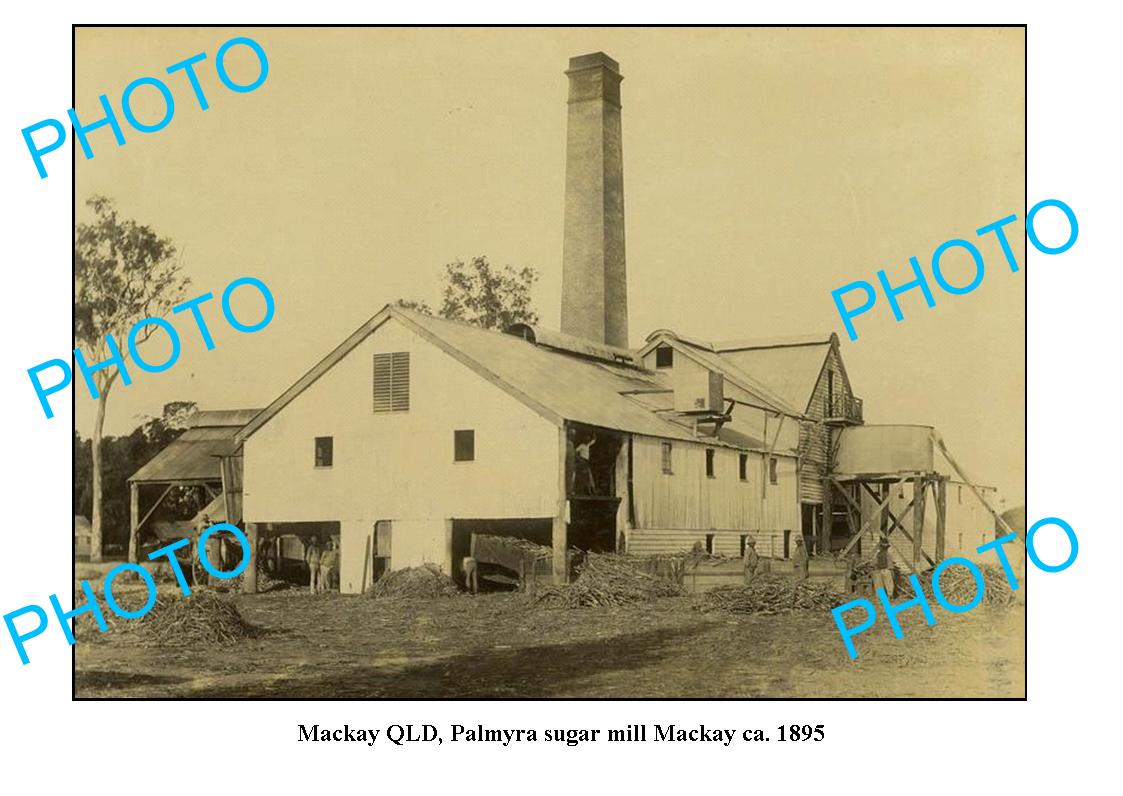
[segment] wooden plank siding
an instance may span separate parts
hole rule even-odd
[[[826,415],[829,387],[832,373],[835,394],[844,394],[852,398],[852,392],[839,358],[838,352],[832,347],[828,352],[822,371],[808,402],[805,413],[812,420],[801,422],[799,447],[801,458],[800,483],[800,502],[820,504],[823,498],[823,479],[827,472],[831,436],[830,430],[822,421]]]
[[[765,483],[769,477],[768,457],[764,453],[709,446],[703,440],[696,443],[672,442],[672,473],[663,473],[662,446],[665,440],[635,435],[632,447],[634,526],[628,537],[628,550],[637,553],[666,553],[687,550],[710,534],[714,534],[715,554],[740,555],[740,535],[751,533],[758,542],[758,550],[763,554],[772,548],[783,553],[783,531],[799,531],[799,513],[796,459],[790,455],[777,455],[777,484]],[[706,475],[706,449],[714,449],[714,478]],[[740,479],[740,455],[747,456],[747,479]]]

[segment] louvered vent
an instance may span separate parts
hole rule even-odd
[[[373,396],[373,407],[375,412],[407,411],[409,407],[409,352],[395,352],[393,353],[380,353],[374,355]]]

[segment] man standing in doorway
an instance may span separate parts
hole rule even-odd
[[[596,494],[596,485],[591,462],[591,448],[596,442],[596,435],[592,434],[589,438],[575,446],[578,481],[584,493],[590,495]]]
[[[339,558],[339,553],[334,538],[329,538],[326,545],[326,549],[322,552],[320,559],[320,573],[318,583],[318,589],[321,593],[334,589],[338,572]]]
[[[321,551],[317,540],[313,537],[308,544],[305,553],[305,559],[309,569],[309,587],[312,594],[318,593],[320,589],[319,579],[320,575]]]

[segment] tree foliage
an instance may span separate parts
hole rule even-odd
[[[529,267],[517,268],[507,265],[500,269],[492,267],[486,256],[476,256],[468,262],[458,259],[445,266],[443,300],[438,314],[442,317],[465,322],[485,328],[503,330],[516,323],[538,324],[538,315],[534,309],[531,294],[532,288],[538,277],[537,271]],[[432,308],[424,301],[399,299],[398,306],[432,315]]]
[[[167,238],[158,236],[150,227],[120,217],[111,199],[95,195],[85,202],[94,214],[94,221],[78,223],[75,230],[75,339],[90,363],[99,362],[110,357],[106,336],[112,334],[126,359],[128,355],[126,340],[129,331],[136,322],[149,317],[164,317],[181,301],[190,282],[181,272],[174,244]],[[119,374],[116,368],[107,368],[93,374],[100,389],[107,389]],[[136,340],[138,346],[148,338],[156,327],[150,325],[138,333]]]
[[[150,227],[120,217],[111,199],[94,195],[86,203],[93,212],[94,220],[77,224],[75,230],[75,340],[90,364],[105,362],[113,353],[110,341],[115,344],[123,363],[131,355],[128,336],[135,325],[147,319],[164,317],[182,300],[189,281],[181,272],[174,245],[169,239],[158,236]],[[115,381],[121,374],[121,367],[111,366],[94,371],[93,377],[98,403],[90,445],[91,475],[91,560],[100,561],[102,553],[102,433],[108,396]],[[132,348],[143,345],[157,327],[148,323],[137,331]],[[135,555],[135,547],[130,546],[130,559]]]

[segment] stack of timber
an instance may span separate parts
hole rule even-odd
[[[609,554],[590,553],[579,568],[577,577],[574,582],[564,585],[542,587],[534,599],[536,605],[549,608],[576,608],[590,606],[609,606],[649,602],[660,598],[682,595],[682,587],[671,581],[640,570],[632,559],[638,557]]]
[[[749,586],[722,586],[707,591],[695,599],[695,608],[704,613],[715,611],[767,615],[786,613],[795,610],[828,610],[844,603],[847,598],[835,591],[830,585],[803,580],[795,581],[789,578],[766,574],[758,576]]]

